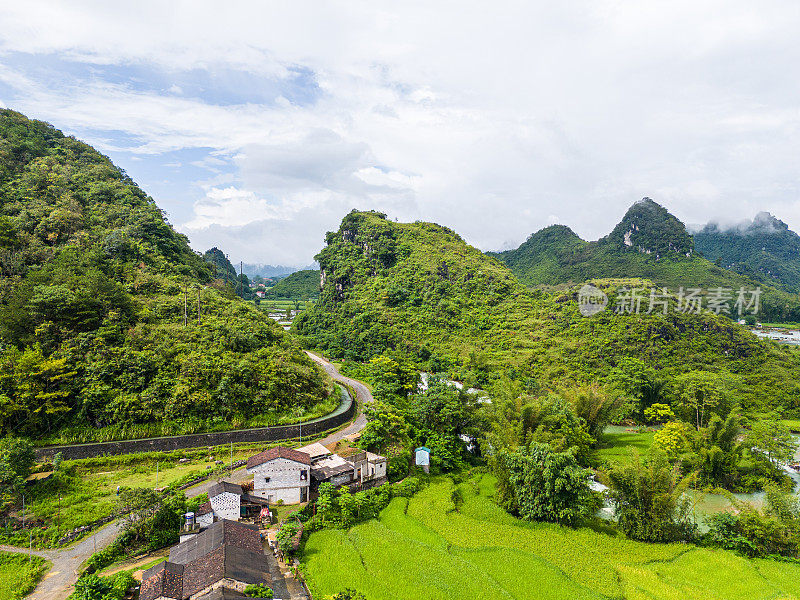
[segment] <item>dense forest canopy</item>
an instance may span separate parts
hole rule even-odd
[[[307,269],[298,271],[280,279],[275,285],[267,289],[266,294],[266,298],[276,298],[299,299],[307,300],[318,297],[320,292],[320,270]]]
[[[762,288],[760,319],[772,322],[800,321],[800,297],[777,279],[774,273],[791,273],[793,262],[787,259],[783,271],[775,267],[770,272],[766,265],[773,265],[777,259],[765,259],[761,262],[741,258],[748,251],[738,245],[716,264],[695,252],[695,247],[714,261],[720,256],[713,251],[714,241],[707,236],[700,245],[688,234],[683,224],[657,203],[645,198],[632,206],[609,235],[594,242],[585,242],[564,225],[551,226],[533,234],[517,249],[491,254],[508,266],[521,282],[529,286],[569,286],[595,278],[645,278],[674,292],[681,288],[700,288],[707,291],[720,286],[734,290]],[[739,256],[738,262],[734,262],[733,255]]]
[[[212,269],[165,220],[162,210],[121,170],[88,145],[64,135],[46,123],[31,120],[12,110],[0,110],[0,385],[0,431],[40,436],[66,429],[124,428],[137,424],[165,424],[180,421],[183,427],[199,429],[226,421],[240,423],[294,411],[297,405],[310,409],[325,399],[330,389],[312,364],[273,321],[235,298],[223,281],[213,279]]]
[[[431,223],[393,223],[377,212],[353,212],[345,217],[338,231],[326,234],[326,246],[317,257],[322,269],[323,288],[319,302],[295,321],[294,331],[333,356],[362,362],[392,349],[410,356],[425,369],[483,385],[494,385],[506,376],[532,390],[552,389],[576,383],[604,382],[616,376],[636,378],[632,371],[649,369],[672,382],[680,375],[692,372],[718,373],[735,393],[736,401],[748,410],[798,408],[800,363],[794,350],[760,340],[725,316],[684,314],[672,311],[667,314],[618,315],[609,310],[588,319],[579,313],[575,289],[550,294],[521,285],[506,266],[465,243],[454,231]],[[598,286],[607,287],[613,304],[615,300],[610,282],[596,281]],[[629,369],[631,359],[637,366]]]

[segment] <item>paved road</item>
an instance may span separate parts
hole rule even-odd
[[[82,540],[72,547],[61,550],[35,550],[31,552],[25,548],[0,545],[0,550],[27,554],[31,553],[49,560],[53,564],[50,570],[31,596],[29,600],[64,600],[71,593],[71,589],[77,578],[79,568],[96,550],[100,550],[111,544],[117,536],[120,526],[119,522],[114,522],[97,531],[93,535]],[[311,352],[307,352],[308,356],[318,364],[336,381],[348,384],[355,390],[358,402],[362,405],[373,402],[373,397],[369,390],[362,382],[340,375],[331,363]],[[333,443],[357,433],[365,427],[367,420],[361,412],[350,425],[329,435],[320,441],[325,445]],[[216,478],[201,483],[185,491],[188,498],[195,497],[205,492],[217,482]],[[243,482],[250,478],[243,467],[224,477],[226,481]]]
[[[116,521],[95,532],[92,536],[85,538],[72,547],[61,550],[33,550],[32,554],[45,558],[52,563],[52,567],[34,592],[29,598],[33,600],[62,600],[68,596],[71,588],[77,578],[79,566],[95,551],[95,543],[98,550],[105,548],[117,537],[120,525]],[[0,546],[1,550],[29,554],[28,549],[6,546]]]
[[[363,406],[374,401],[372,394],[365,384],[357,380],[352,379],[339,374],[333,364],[321,357],[311,352],[306,351],[307,355],[318,364],[336,381],[345,383],[355,390],[358,402]],[[361,431],[366,425],[367,421],[365,416],[362,411],[358,416],[349,426],[336,432],[319,441],[324,445],[334,443],[342,439],[353,435]]]

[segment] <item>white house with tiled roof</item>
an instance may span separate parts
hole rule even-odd
[[[271,503],[282,501],[286,504],[293,504],[308,501],[311,459],[309,454],[281,446],[266,450],[249,458],[247,462],[247,473],[254,475],[254,484],[253,495],[266,499]]]

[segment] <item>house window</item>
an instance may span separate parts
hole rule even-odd
[[[307,470],[302,470],[300,473],[300,480],[303,481],[307,481]]]
[[[264,480],[264,484],[269,483],[271,478],[269,477],[265,477]]]

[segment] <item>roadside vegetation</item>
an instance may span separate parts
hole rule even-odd
[[[48,569],[48,562],[42,558],[16,553],[0,552],[0,598],[7,600],[20,600],[33,591]]]

